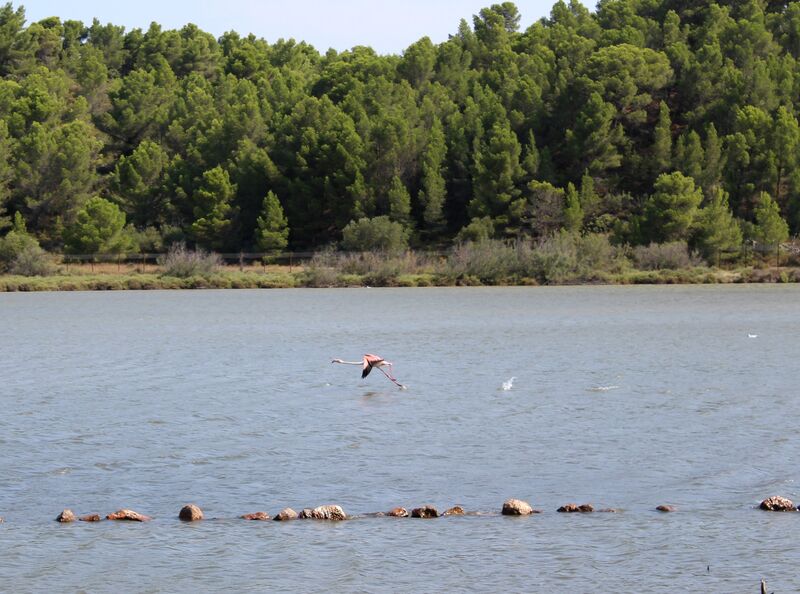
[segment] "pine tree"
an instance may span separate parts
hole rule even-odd
[[[781,216],[777,202],[766,192],[761,192],[754,210],[755,220],[755,239],[764,246],[774,246],[787,240],[789,236],[789,232],[788,225]]]
[[[663,100],[660,104],[659,117],[654,133],[653,152],[653,160],[655,168],[658,173],[666,172],[670,169],[672,157],[672,148],[671,121],[667,104]]]
[[[580,232],[583,222],[584,214],[581,207],[579,195],[574,185],[570,182],[568,184],[565,196],[563,217],[564,221],[564,229],[570,232]]]
[[[288,246],[289,226],[280,203],[274,192],[270,190],[264,198],[261,214],[257,219],[257,226],[255,236],[257,246],[260,251],[271,253],[279,252]]]
[[[711,261],[715,258],[723,260],[733,258],[737,255],[742,243],[742,232],[739,223],[730,210],[727,193],[718,188],[714,191],[706,205],[700,209],[697,215],[692,243],[707,260]]]

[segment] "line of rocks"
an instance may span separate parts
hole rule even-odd
[[[298,519],[309,519],[335,521],[350,519],[340,505],[324,505],[311,509],[307,508],[297,512],[291,508],[285,508],[272,517],[264,510],[238,516],[242,519],[254,521],[286,521]],[[486,515],[479,512],[467,512],[460,506],[454,506],[441,513],[431,504],[410,510],[399,506],[387,512],[364,514],[373,517],[407,517],[428,519],[442,516],[465,515]],[[510,499],[503,503],[500,514],[506,516],[524,516],[541,513],[524,500]],[[762,501],[758,507],[763,510],[784,512],[800,511],[800,506],[795,506],[794,502],[787,498],[779,496],[772,496]],[[127,509],[120,509],[105,516],[105,520],[120,521],[143,522],[151,521],[152,517]],[[555,510],[560,513],[579,513],[604,512],[613,513],[620,510],[612,508],[595,509],[591,504],[582,504],[568,503]],[[55,520],[61,523],[81,522],[98,522],[103,518],[98,514],[90,514],[79,516],[69,509],[64,509]],[[187,504],[179,510],[178,519],[189,522],[204,520],[204,514],[201,508],[194,504]],[[676,508],[670,505],[659,505],[655,509],[660,512],[675,512]]]

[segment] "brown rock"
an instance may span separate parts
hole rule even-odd
[[[411,514],[411,518],[435,518],[439,516],[439,514],[435,507],[428,505],[417,508],[412,509]]]
[[[179,515],[180,520],[189,522],[192,521],[198,521],[203,519],[204,515],[201,509],[197,505],[193,504],[188,504],[181,508]]]
[[[260,521],[264,521],[272,519],[266,512],[260,511],[258,512],[242,515],[241,518],[247,520]]]
[[[774,496],[766,499],[761,502],[760,507],[762,510],[773,511],[795,511],[795,507],[792,501],[786,498],[779,496]]]
[[[70,523],[75,521],[76,519],[75,515],[72,511],[68,509],[64,509],[58,516],[55,520],[62,523]]]
[[[464,515],[465,513],[464,509],[460,506],[455,506],[447,510],[442,514],[443,516],[458,515]]]
[[[99,514],[87,514],[89,515],[80,516],[79,521],[88,522],[97,522],[101,521],[101,518]]]
[[[506,515],[514,516],[529,515],[533,513],[533,510],[529,503],[518,499],[509,499],[503,503],[501,514]]]
[[[573,503],[569,503],[557,509],[557,511],[561,513],[586,513],[593,512],[594,508],[590,504],[586,504],[578,505]]]
[[[322,505],[324,506],[319,506],[311,510],[309,517],[313,519],[338,521],[348,519],[342,508],[338,505]]]
[[[152,520],[151,517],[138,513],[132,510],[125,509],[121,509],[106,516],[106,519],[113,520],[143,522]]]
[[[298,515],[297,512],[290,508],[286,508],[282,510],[272,519],[275,521],[285,521],[298,519]]]
[[[656,507],[656,510],[662,512],[667,513],[676,511],[676,507],[669,505],[660,505]]]
[[[393,517],[408,517],[409,515],[408,511],[402,507],[396,507],[389,511],[386,515]]]

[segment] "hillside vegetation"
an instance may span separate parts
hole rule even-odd
[[[8,269],[19,256],[35,262],[40,251],[74,253],[160,252],[177,242],[216,252],[314,250],[333,245],[346,250],[440,249],[471,241],[495,240],[519,246],[566,234],[603,246],[683,245],[708,261],[740,257],[742,244],[775,246],[800,229],[799,108],[800,86],[800,2],[761,1],[602,0],[594,13],[575,0],[555,3],[549,16],[521,31],[519,9],[511,2],[493,5],[454,25],[452,37],[437,45],[424,36],[399,55],[378,55],[368,47],[322,53],[304,42],[266,40],[230,32],[218,39],[190,24],[179,30],[127,30],[121,25],[47,19],[27,24],[23,6],[0,7],[0,264]]]

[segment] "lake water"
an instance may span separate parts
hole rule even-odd
[[[681,286],[675,287],[456,288],[0,294],[0,517],[0,590],[12,592],[332,592],[757,592],[762,576],[774,592],[800,592],[797,549],[800,514],[761,513],[757,503],[775,493],[798,501],[800,288],[793,286]],[[309,507],[337,503],[352,515],[432,504],[441,511],[453,505],[491,514],[427,520],[363,517],[344,522],[248,522],[237,518],[243,513]],[[58,524],[53,520],[63,508],[104,515],[124,506],[155,517],[151,523]],[[332,357],[354,360],[371,351],[392,360],[403,392],[376,371],[363,381],[358,367],[329,364]],[[498,516],[504,499],[524,498],[543,513],[522,519]],[[618,513],[558,514],[558,506],[571,502],[618,509]],[[202,507],[208,520],[191,525],[177,521],[179,508],[190,501]],[[658,504],[674,504],[677,513],[654,512]]]

